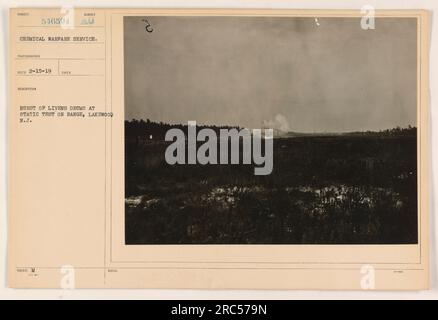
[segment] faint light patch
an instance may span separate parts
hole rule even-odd
[[[290,130],[290,126],[289,122],[285,116],[281,114],[277,114],[272,120],[267,120],[263,121],[263,126],[266,128],[274,129],[274,131],[289,132]]]
[[[142,200],[142,196],[133,196],[125,199],[125,203],[130,207],[136,207],[140,204]]]

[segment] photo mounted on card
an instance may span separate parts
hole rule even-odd
[[[140,288],[198,288],[415,290],[429,288],[429,202],[428,12],[420,10],[377,10],[369,6],[352,10],[110,9],[65,8],[61,9],[11,9],[10,202],[10,285],[14,287],[59,287],[66,283],[77,287]]]

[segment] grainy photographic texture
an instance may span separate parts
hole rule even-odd
[[[125,126],[125,244],[414,244],[418,243],[417,220],[417,22],[415,18],[376,18],[375,29],[363,30],[359,18],[267,17],[130,17],[124,17]],[[178,128],[187,135],[189,121],[196,121],[198,130],[209,128],[219,136],[220,130],[273,128],[273,169],[269,175],[254,175],[254,164],[168,164],[165,158],[166,149],[174,142],[164,139],[168,130]],[[218,138],[212,144],[217,147],[222,139]]]

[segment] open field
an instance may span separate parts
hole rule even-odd
[[[416,134],[374,134],[303,136],[274,139],[274,165],[272,173],[266,176],[254,176],[253,165],[168,165],[164,158],[165,150],[169,143],[161,140],[140,141],[131,137],[129,131],[125,138],[125,236],[127,244],[410,244],[417,243],[417,205]]]

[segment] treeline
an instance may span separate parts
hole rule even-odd
[[[373,131],[353,132],[350,134],[357,135],[369,135],[380,136],[378,135],[385,136],[415,136],[417,132],[417,128],[409,125],[407,128],[403,128],[398,126],[395,128],[388,129],[377,131]]]
[[[152,139],[157,140],[164,140],[166,132],[170,129],[175,128],[182,130],[187,136],[188,124],[172,124],[161,122],[154,122],[149,119],[143,120],[144,119],[138,120],[134,119],[130,121],[125,121],[125,136],[127,137],[152,136]],[[220,129],[230,129],[234,128],[241,131],[241,128],[237,126],[227,126],[207,125],[197,124],[197,130],[205,128],[209,128],[213,130],[218,134]]]
[[[181,129],[187,136],[188,124],[172,124],[161,122],[154,122],[149,119],[143,120],[132,119],[131,121],[125,120],[125,137],[129,138],[140,137],[148,137],[152,136],[151,139],[156,140],[164,140],[166,132],[170,129],[175,128]],[[339,133],[333,135],[372,136],[415,136],[417,132],[417,128],[409,125],[407,128],[398,127],[379,131],[358,131],[346,133]],[[234,128],[240,130],[243,128],[237,126],[230,126],[224,125],[220,126],[216,125],[207,125],[197,124],[197,129],[209,128],[215,131],[219,136],[219,129],[230,129]],[[302,134],[306,136],[320,135],[315,133],[316,134]],[[301,135],[298,133],[293,133],[296,135]]]

